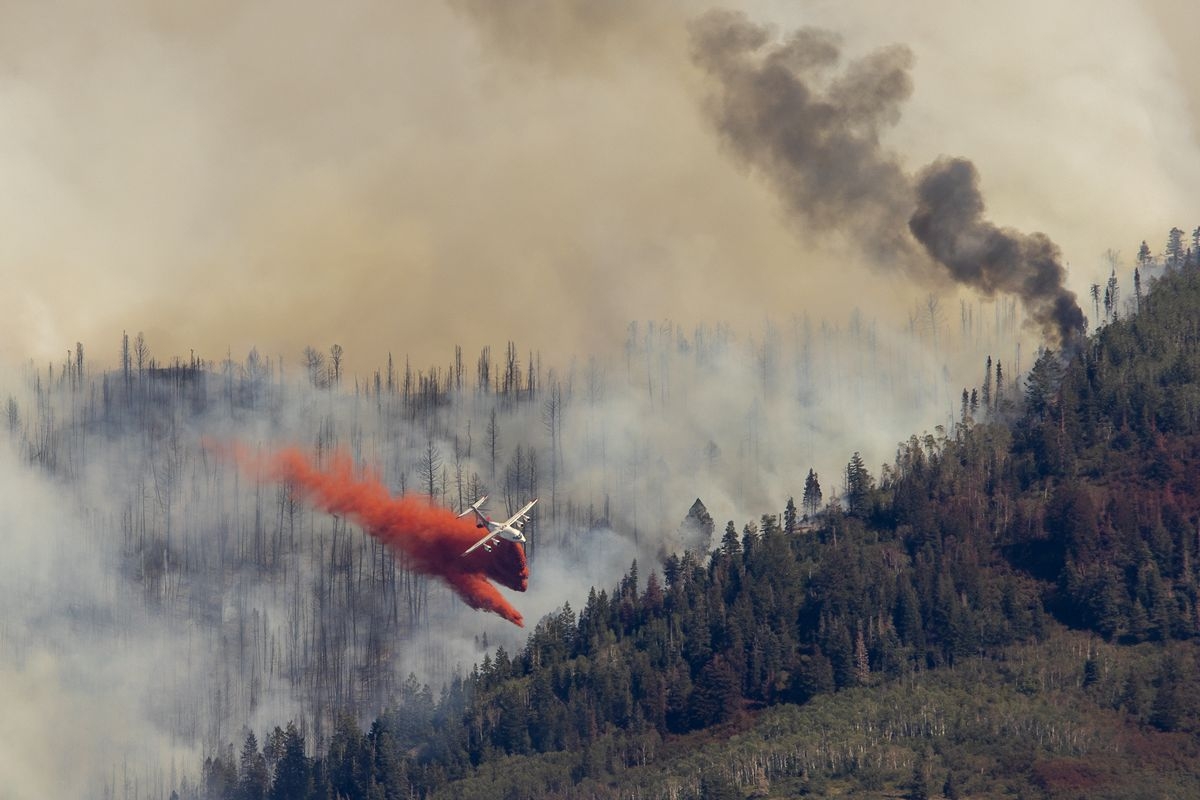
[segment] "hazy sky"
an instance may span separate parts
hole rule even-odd
[[[141,0],[102,4],[68,2],[0,4],[0,169],[7,189],[0,200],[0,359],[59,359],[78,339],[99,363],[115,364],[122,330],[145,331],[154,355],[243,356],[252,344],[295,365],[304,345],[343,344],[350,369],[365,374],[393,353],[411,353],[418,366],[449,362],[454,344],[501,346],[506,339],[550,354],[615,347],[630,318],[672,319],[685,325],[726,320],[755,331],[763,315],[784,319],[799,310],[842,318],[854,307],[896,321],[930,288],[867,266],[846,240],[871,231],[830,233],[795,220],[766,181],[728,152],[705,109],[714,87],[689,55],[688,23],[710,3],[560,0],[317,3],[277,0],[170,5]],[[943,154],[975,160],[991,220],[1026,231],[1044,231],[1062,247],[1076,292],[1107,275],[1101,252],[1119,248],[1128,264],[1142,238],[1160,251],[1168,228],[1200,225],[1194,187],[1200,184],[1200,59],[1186,32],[1200,30],[1200,5],[1182,0],[976,3],[843,1],[726,3],[785,35],[802,25],[824,27],[840,34],[847,59],[898,43],[913,51],[912,92],[881,142],[911,172]]]

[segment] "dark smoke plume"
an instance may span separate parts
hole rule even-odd
[[[225,447],[208,443],[209,449],[230,457],[250,475],[264,474],[274,480],[288,482],[313,505],[327,512],[347,516],[375,537],[407,557],[406,568],[441,579],[471,607],[493,612],[521,627],[524,617],[499,593],[489,580],[516,591],[526,591],[529,573],[524,551],[520,544],[500,539],[489,553],[480,548],[466,557],[461,554],[481,537],[481,532],[468,519],[460,519],[444,508],[431,506],[426,498],[414,496],[393,497],[376,477],[357,475],[351,458],[336,453],[327,469],[320,469],[301,451],[293,448],[269,455],[255,455],[240,446]]]
[[[752,23],[741,13],[717,10],[704,15],[692,24],[693,56],[698,64],[719,81],[720,91],[708,110],[730,148],[774,187],[790,211],[821,231],[837,231],[856,239],[878,263],[905,265],[914,263],[917,252],[905,228],[911,202],[911,182],[895,158],[880,148],[879,132],[898,121],[900,106],[913,89],[908,73],[913,57],[905,47],[891,47],[849,64],[839,75],[834,72],[840,57],[840,42],[834,33],[811,28],[800,29],[781,42],[773,42],[768,28]]]
[[[919,176],[917,187],[917,208],[909,223],[911,231],[935,260],[946,267],[955,281],[972,287],[988,296],[1000,291],[1020,298],[1048,341],[1057,341],[1065,349],[1072,349],[1085,329],[1085,320],[1074,293],[1064,287],[1066,272],[1061,262],[1059,248],[1041,232],[1028,235],[997,227],[983,218],[984,202],[978,187],[978,173],[972,162],[964,159],[942,159],[926,167]]]
[[[997,228],[981,218],[983,207],[973,166],[966,160],[940,161],[922,172],[919,188],[894,155],[881,147],[880,132],[899,121],[901,104],[910,96],[912,53],[902,45],[882,49],[837,69],[841,54],[839,39],[830,32],[804,27],[778,42],[768,28],[750,22],[743,13],[718,10],[707,13],[692,23],[693,58],[719,85],[708,110],[724,139],[741,160],[760,173],[773,187],[793,214],[818,230],[835,233],[855,242],[877,265],[906,269],[918,277],[949,278],[989,295],[998,291],[1015,294],[1022,300],[1048,340],[1069,347],[1083,330],[1083,315],[1072,293],[1063,287],[1065,271],[1058,260],[1058,248],[1042,234],[1028,236]],[[945,269],[934,270],[930,257]]]

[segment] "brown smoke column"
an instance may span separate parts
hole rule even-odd
[[[229,446],[206,443],[207,448],[235,461],[244,471],[287,483],[314,506],[329,513],[343,515],[362,526],[366,532],[408,558],[405,566],[419,573],[440,578],[472,608],[493,612],[521,627],[524,617],[495,589],[490,580],[518,592],[527,590],[529,571],[522,545],[498,537],[490,553],[481,548],[464,557],[462,553],[484,535],[469,519],[456,517],[450,510],[430,505],[427,498],[409,495],[394,497],[375,475],[357,475],[351,457],[337,452],[323,470],[298,448],[290,448],[270,455],[252,454],[240,445]]]

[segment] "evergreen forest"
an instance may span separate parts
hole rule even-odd
[[[1074,353],[1045,350],[1015,380],[989,355],[978,363],[979,383],[956,390],[917,360],[893,363],[869,322],[855,318],[845,331],[802,324],[741,344],[726,330],[631,325],[619,384],[595,361],[543,372],[537,354],[481,352],[472,377],[459,350],[450,366],[422,372],[392,363],[350,388],[339,349],[306,351],[302,375],[283,376],[283,363],[252,352],[245,362],[154,361],[142,336],[122,339],[120,369],[93,376],[81,346],[44,372],[30,365],[6,404],[7,433],[20,457],[65,490],[89,538],[81,553],[122,577],[99,604],[63,585],[64,635],[161,625],[177,631],[171,656],[149,651],[143,713],[181,749],[149,778],[111,770],[95,794],[217,800],[261,798],[733,798],[798,796],[1132,798],[1200,796],[1200,281],[1192,249],[1156,266],[1146,254],[1123,306],[1114,279],[1105,290],[1102,322]],[[287,485],[248,479],[206,454],[201,438],[220,435],[260,445],[299,435],[318,461],[340,450],[376,468],[396,493],[417,492],[457,511],[485,492],[510,509],[533,495],[544,499],[530,530],[529,569],[555,579],[527,632],[477,615],[345,519],[311,510]],[[900,442],[879,467],[852,446],[834,468],[818,460],[853,436],[795,424],[842,402],[862,419],[897,398],[951,404],[953,418]],[[706,378],[723,369],[742,370],[727,430],[699,430],[694,417]],[[962,306],[963,352],[1012,332],[1018,322],[997,312],[994,328]],[[614,582],[574,585],[576,602],[544,602],[599,561],[625,558]],[[702,498],[706,489],[752,517],[717,521]],[[9,642],[33,650],[37,639],[8,630]],[[890,396],[862,391],[883,382]],[[662,425],[638,429],[639,414]]]
[[[962,416],[953,429],[901,442],[894,461],[873,475],[856,452],[846,465],[844,503],[814,507],[811,481],[801,504],[714,532],[714,548],[689,549],[650,566],[633,562],[617,585],[592,589],[581,608],[564,605],[538,622],[521,649],[497,648],[436,692],[412,679],[365,731],[349,716],[339,719],[327,746],[309,756],[296,726],[274,729],[260,750],[254,737],[206,759],[199,797],[428,798],[725,798],[848,795],[866,797],[1182,797],[1200,794],[1200,570],[1200,270],[1188,264],[1160,277],[1128,318],[1112,318],[1075,354],[1041,353],[1019,395],[1005,395],[989,358],[980,386],[963,390]],[[701,503],[690,518],[713,527]]]

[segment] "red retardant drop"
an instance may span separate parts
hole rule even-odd
[[[492,581],[518,592],[527,590],[529,571],[522,545],[499,537],[492,542],[490,553],[480,548],[466,556],[461,554],[484,535],[469,518],[459,518],[447,509],[431,505],[427,497],[407,495],[394,497],[375,475],[356,473],[351,457],[337,452],[323,470],[298,448],[289,448],[274,454],[254,455],[239,445],[227,446],[206,442],[206,448],[233,459],[244,471],[291,484],[292,490],[323,511],[345,516],[363,527],[366,532],[407,557],[406,567],[411,570],[442,579],[472,608],[493,612],[521,627],[524,617],[498,592]]]

